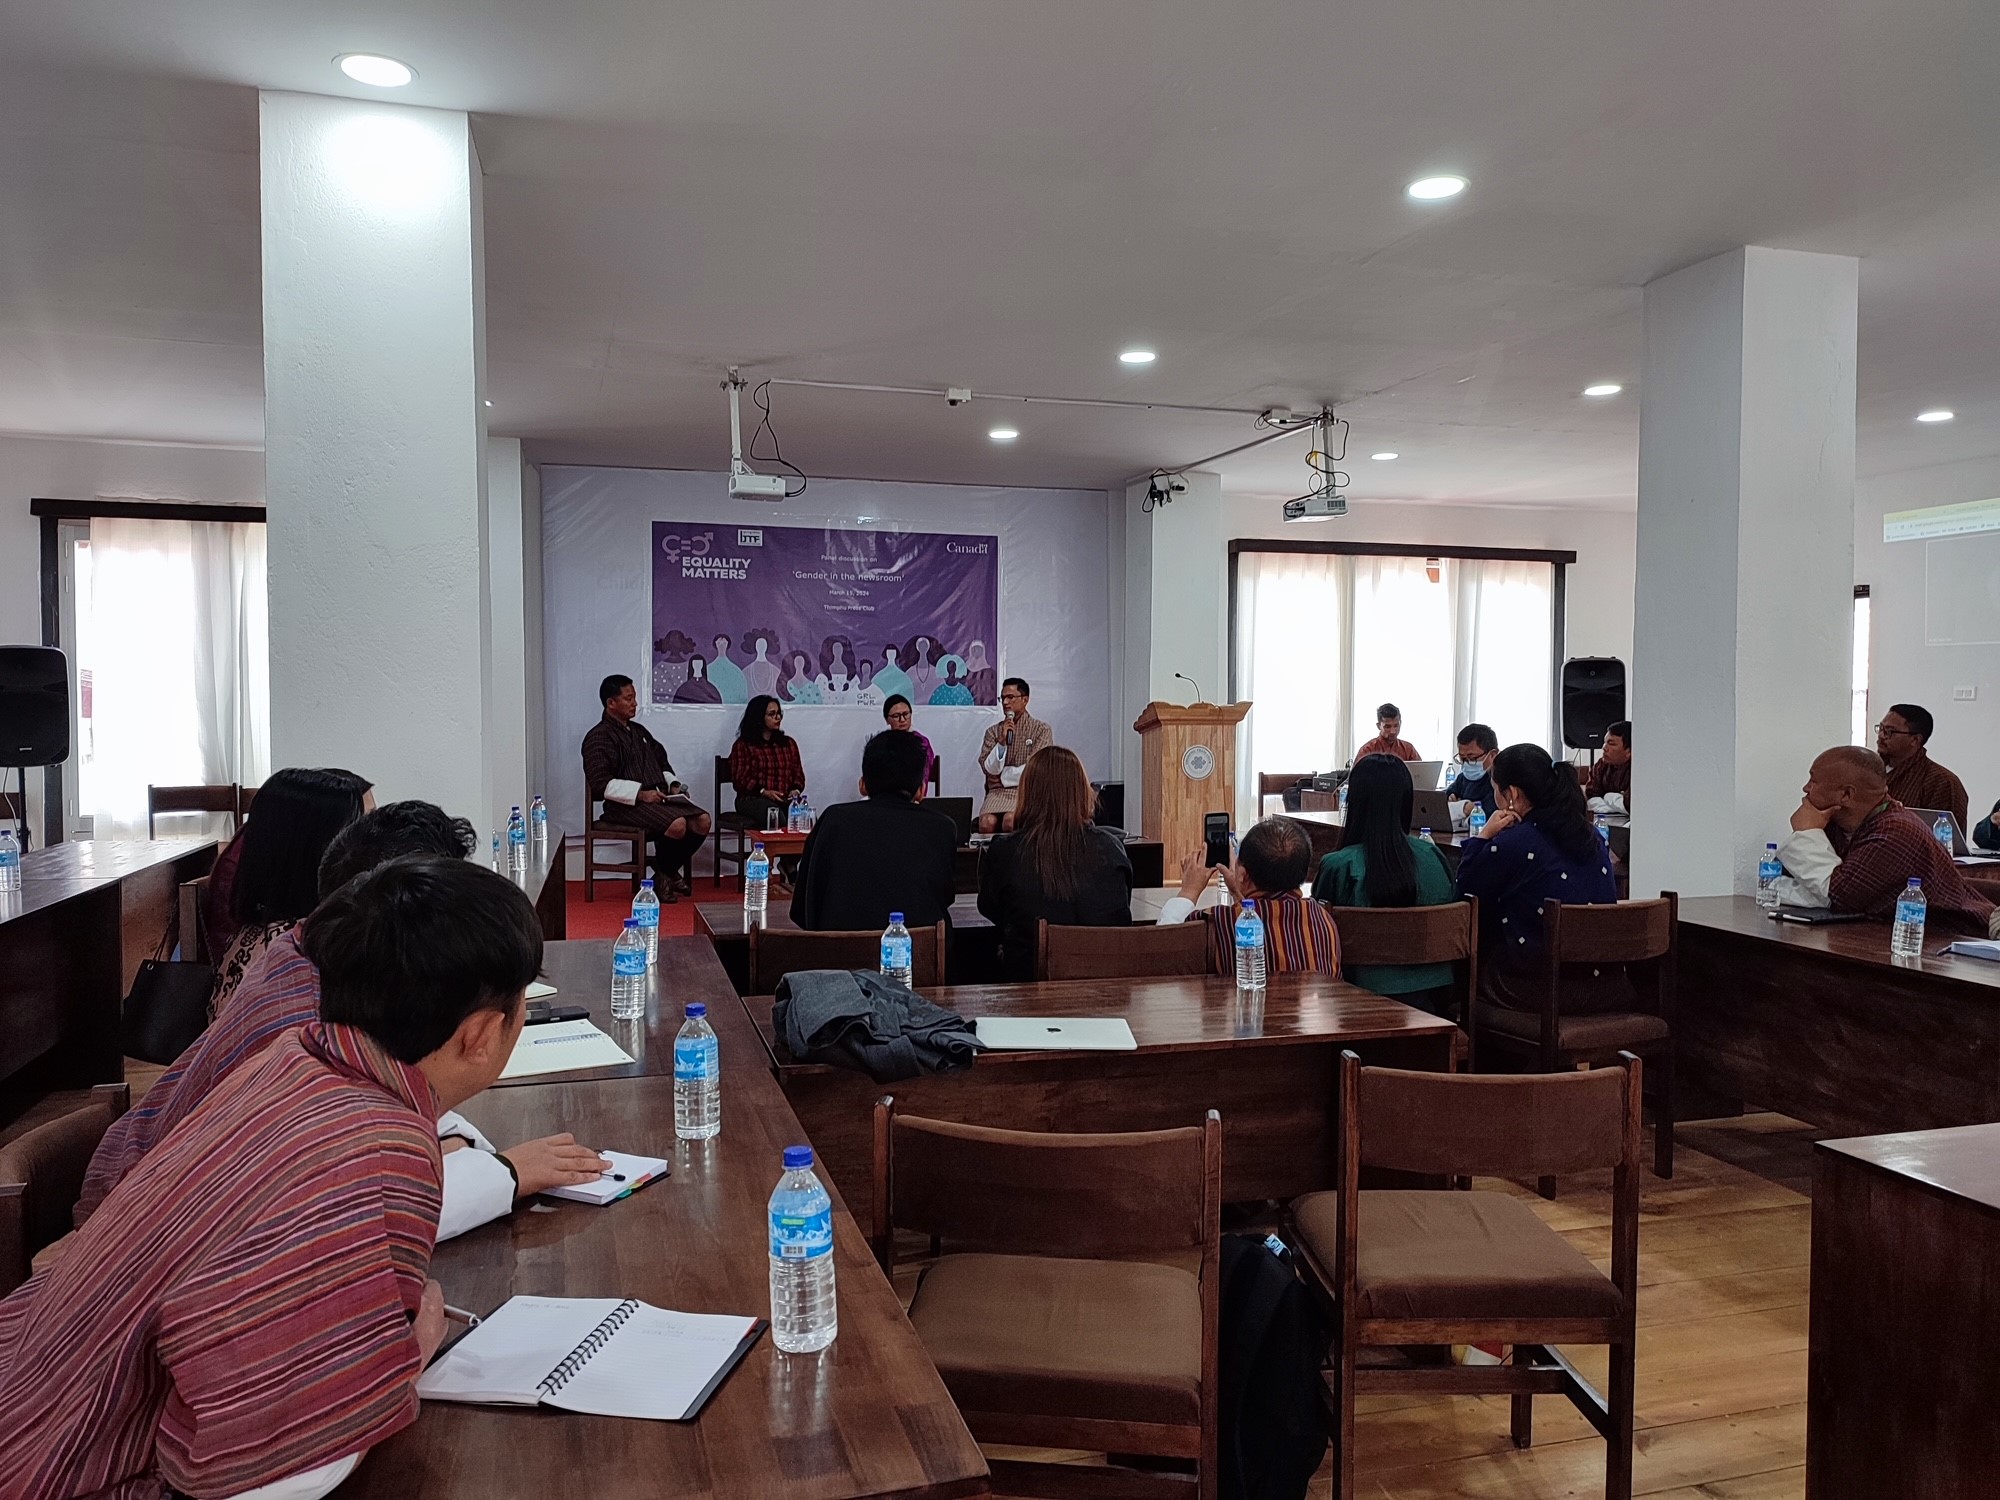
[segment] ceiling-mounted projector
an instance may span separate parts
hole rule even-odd
[[[1284,502],[1282,512],[1285,522],[1312,522],[1334,519],[1347,514],[1346,498],[1337,486],[1348,477],[1334,466],[1337,458],[1333,443],[1333,431],[1336,421],[1330,409],[1323,408],[1313,421],[1318,442],[1305,461],[1317,483],[1309,493]],[[1267,419],[1282,427],[1293,420],[1288,412],[1279,420],[1277,412],[1267,414]],[[1346,424],[1342,422],[1341,452],[1344,452]]]
[[[733,464],[729,479],[729,493],[734,498],[773,500],[782,500],[786,495],[788,484],[785,475],[761,475],[750,470],[739,460]]]
[[[1306,522],[1327,520],[1343,516],[1347,513],[1346,496],[1330,488],[1322,492],[1285,501],[1283,508],[1283,519],[1288,522]]]

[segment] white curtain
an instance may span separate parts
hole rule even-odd
[[[1350,737],[1343,750],[1346,757],[1376,735],[1377,708],[1391,702],[1402,712],[1401,736],[1429,760],[1449,760],[1460,721],[1454,719],[1452,589],[1442,563],[1435,582],[1423,557],[1359,557],[1354,559],[1354,693],[1350,711]]]
[[[146,837],[148,785],[260,783],[268,771],[268,640],[264,525],[101,518],[91,521],[90,595],[77,603],[90,617],[78,630],[89,656],[78,664],[91,674],[94,752],[82,790],[97,839]],[[161,835],[227,834],[227,818],[182,814],[161,821]]]
[[[1452,658],[1454,662],[1453,715],[1456,726],[1482,721],[1494,729],[1502,746],[1525,741],[1546,746],[1555,754],[1561,748],[1552,742],[1553,670],[1553,566],[1545,563],[1491,559],[1456,559],[1447,561],[1455,580]]]
[[[1244,552],[1238,558],[1236,626],[1236,695],[1253,703],[1239,740],[1237,826],[1246,827],[1257,818],[1257,774],[1313,771],[1344,761],[1351,748],[1344,731],[1347,717],[1349,654],[1344,648],[1349,624],[1351,558],[1336,555]]]

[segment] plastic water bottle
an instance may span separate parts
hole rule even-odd
[[[746,920],[761,924],[767,912],[770,867],[763,843],[753,843],[752,854],[746,863],[744,875],[744,911]]]
[[[801,792],[799,802],[799,832],[809,833],[813,830],[816,820],[816,815],[808,794]]]
[[[1927,914],[1927,900],[1919,879],[1912,877],[1897,900],[1891,942],[1892,957],[1922,957]]]
[[[837,1335],[837,1319],[830,1197],[813,1170],[813,1151],[808,1145],[786,1147],[783,1153],[784,1173],[769,1202],[771,1321],[773,1342],[781,1352],[812,1353],[828,1348]]]
[[[537,859],[547,857],[549,838],[548,810],[544,798],[539,794],[533,797],[529,815],[531,839],[534,853]]]
[[[1759,906],[1768,910],[1777,908],[1780,904],[1777,882],[1783,877],[1783,868],[1779,858],[1778,845],[1774,842],[1767,842],[1758,866],[1758,878],[1756,900]]]
[[[493,836],[490,866],[496,873],[502,869],[502,839],[500,834],[496,832]]]
[[[795,833],[801,831],[803,797],[799,794],[794,794],[788,797],[786,831]]]
[[[1258,994],[1266,989],[1265,927],[1252,902],[1244,901],[1235,926],[1235,958],[1237,989]]]
[[[1610,827],[1606,816],[1600,815],[1595,818],[1595,829],[1600,839],[1608,848]]]
[[[630,1020],[643,1016],[646,1007],[647,965],[645,941],[635,918],[626,918],[620,935],[614,943],[612,957],[612,1014],[615,1019]]]
[[[1954,856],[1956,847],[1955,830],[1951,817],[1946,813],[1940,813],[1932,826],[1933,834],[1942,846],[1948,857]]]
[[[706,1005],[698,1002],[686,1005],[684,1022],[676,1037],[674,1048],[674,1089],[675,1131],[679,1140],[706,1140],[719,1135],[721,1126],[721,1092],[718,1040],[706,1018]]]
[[[1428,843],[1433,842],[1433,836],[1431,828],[1425,826],[1420,828],[1419,836],[1422,841]]]
[[[1487,820],[1487,815],[1482,804],[1474,803],[1468,817],[1468,833],[1470,837],[1477,838],[1484,837]]]
[[[660,917],[660,905],[652,878],[645,878],[632,903],[632,914],[645,943],[648,967],[655,967],[657,963]]]
[[[880,972],[886,977],[906,987],[911,986],[913,974],[913,946],[911,936],[904,923],[904,913],[892,912],[889,926],[883,932],[880,945]]]
[[[14,831],[10,828],[0,828],[0,892],[13,892],[21,889],[21,855]]]
[[[1339,811],[1344,815],[1347,810],[1348,802],[1348,785],[1344,782],[1338,787],[1338,803]]]
[[[511,876],[525,875],[527,862],[527,828],[521,807],[515,804],[510,813],[507,828],[507,873]]]

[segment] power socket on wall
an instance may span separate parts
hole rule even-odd
[[[1967,702],[1976,700],[1976,686],[1954,686],[1952,695],[1954,701]]]

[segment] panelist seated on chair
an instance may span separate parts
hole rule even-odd
[[[1357,750],[1353,763],[1370,754],[1387,754],[1407,762],[1420,761],[1423,757],[1415,746],[1401,738],[1402,715],[1397,704],[1386,702],[1378,706],[1376,718],[1377,736],[1364,744]]]
[[[781,821],[791,799],[806,790],[806,779],[798,744],[783,731],[784,706],[775,696],[760,694],[751,699],[741,717],[738,734],[728,758],[730,780],[736,794],[735,810],[753,831],[771,826],[767,814],[777,811]]]
[[[446,1333],[443,1289],[428,1277],[441,1194],[435,1118],[495,1082],[524,1024],[524,990],[542,964],[541,930],[528,897],[502,875],[457,860],[417,859],[381,866],[317,909],[306,950],[323,977],[322,1017],[270,1046],[127,1177],[57,1258],[0,1305],[0,1495],[271,1497],[312,1500],[339,1485],[369,1449],[417,1419],[416,1380]]]
[[[1592,824],[1575,773],[1566,761],[1554,760],[1543,746],[1525,743],[1509,746],[1496,757],[1493,772],[1499,806],[1480,837],[1462,839],[1456,895],[1477,897],[1480,904],[1480,999],[1519,1010],[1537,1008],[1533,984],[1544,956],[1544,903],[1552,900],[1567,905],[1614,904],[1619,899],[1609,849]],[[1631,1009],[1631,985],[1622,970],[1565,973],[1561,1006],[1566,1013]]]
[[[1967,882],[1926,822],[1890,796],[1886,767],[1878,756],[1862,747],[1840,746],[1823,752],[1813,763],[1779,859],[1787,872],[1777,884],[1781,903],[1858,913],[1884,920],[1893,918],[1895,903],[1911,878],[1920,880],[1927,899],[1929,929],[2000,937],[1995,906]]]
[[[1201,910],[1196,905],[1218,871],[1206,867],[1204,850],[1194,850],[1183,859],[1180,892],[1165,903],[1157,919],[1158,925],[1174,925],[1191,919],[1208,925],[1210,971],[1221,975],[1234,973],[1234,925],[1245,901],[1253,905],[1264,924],[1267,973],[1303,972],[1340,973],[1339,937],[1326,907],[1300,894],[1311,867],[1311,844],[1300,823],[1275,815],[1257,822],[1241,839],[1235,862],[1219,871],[1230,900]]]
[[[978,908],[999,930],[1003,971],[1010,980],[1031,980],[1035,978],[1039,923],[1096,927],[1129,925],[1133,869],[1121,835],[1093,824],[1096,796],[1080,758],[1064,747],[1052,746],[1034,756],[1022,770],[1014,832],[997,836],[981,863]]]
[[[821,810],[800,856],[790,915],[799,928],[820,931],[856,931],[886,928],[892,912],[900,912],[910,929],[948,920],[956,889],[957,832],[949,817],[923,805],[925,754],[922,744],[911,734],[884,729],[864,746],[859,801],[836,804]]]
[[[938,758],[934,748],[928,737],[914,727],[914,712],[910,699],[899,692],[888,697],[883,704],[883,718],[888,729],[912,734],[923,746],[926,753],[925,784],[930,785],[934,782]]]
[[[1314,899],[1329,906],[1402,908],[1443,905],[1453,900],[1451,875],[1435,842],[1407,832],[1415,792],[1403,763],[1389,755],[1370,755],[1357,762],[1347,783],[1348,801],[1340,848],[1323,857],[1313,888]],[[1356,985],[1445,1016],[1453,1002],[1453,973],[1450,963],[1351,966],[1345,977]]]
[[[984,776],[985,796],[978,812],[978,830],[986,834],[1013,829],[1020,780],[1027,762],[1036,753],[1054,742],[1052,728],[1029,713],[1030,687],[1025,678],[1009,677],[1002,684],[1000,695],[1003,718],[984,732],[978,760]]]
[[[685,785],[676,778],[666,750],[644,726],[636,722],[638,707],[635,683],[628,676],[612,674],[599,685],[603,716],[583,738],[581,751],[590,801],[603,801],[602,823],[639,830],[651,844],[651,863],[657,883],[667,899],[691,892],[690,864],[711,830],[711,815],[692,800]]]

